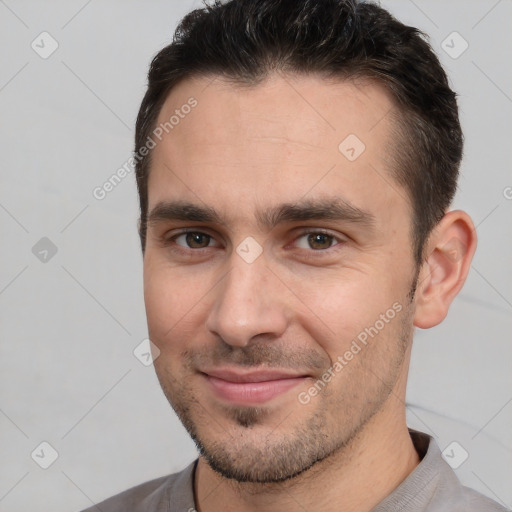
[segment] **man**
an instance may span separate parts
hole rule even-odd
[[[462,151],[462,138],[455,95],[434,53],[416,29],[401,24],[377,5],[349,0],[234,0],[189,13],[179,25],[174,42],[154,57],[149,74],[149,84],[137,120],[135,157],[141,210],[140,231],[144,260],[145,301],[155,368],[164,393],[199,448],[200,457],[184,471],[140,485],[97,505],[101,511],[356,511],[499,511],[502,507],[460,484],[431,437],[406,428],[405,391],[414,327],[429,328],[441,323],[467,276],[476,245],[475,227],[466,212],[448,210],[454,194]]]

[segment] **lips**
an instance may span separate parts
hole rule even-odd
[[[242,371],[231,369],[217,369],[202,372],[210,389],[216,397],[228,402],[241,405],[260,404],[271,400],[304,382],[309,376],[289,372],[282,370],[268,370]]]

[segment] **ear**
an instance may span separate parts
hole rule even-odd
[[[414,325],[421,328],[430,328],[442,322],[446,316],[450,305],[455,297],[461,289],[468,275],[471,263],[477,244],[477,239],[475,227],[469,215],[462,211],[457,210],[446,213],[430,235],[425,248],[423,264],[420,270],[415,297],[416,306],[414,320]]]

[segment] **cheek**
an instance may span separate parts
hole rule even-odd
[[[208,280],[202,279],[198,273],[189,272],[148,261],[144,267],[144,296],[148,326],[150,338],[161,350],[171,350],[178,349],[187,342],[204,322],[205,307],[208,300],[208,291],[212,287],[208,285]]]
[[[347,274],[343,276],[334,276],[325,279],[303,280],[297,287],[297,294],[303,306],[300,310],[298,321],[310,335],[323,349],[333,361],[347,350],[353,340],[367,328],[374,325],[381,315],[391,308],[395,300],[389,286],[377,281],[374,276],[360,274],[351,276]]]

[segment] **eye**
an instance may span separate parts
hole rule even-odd
[[[182,247],[193,249],[200,249],[209,247],[213,239],[210,235],[200,232],[190,231],[178,235],[172,238],[176,244]]]
[[[340,242],[336,237],[327,233],[323,232],[308,232],[310,233],[305,233],[297,238],[296,247],[303,249],[312,249],[316,251],[320,251],[328,249]]]

